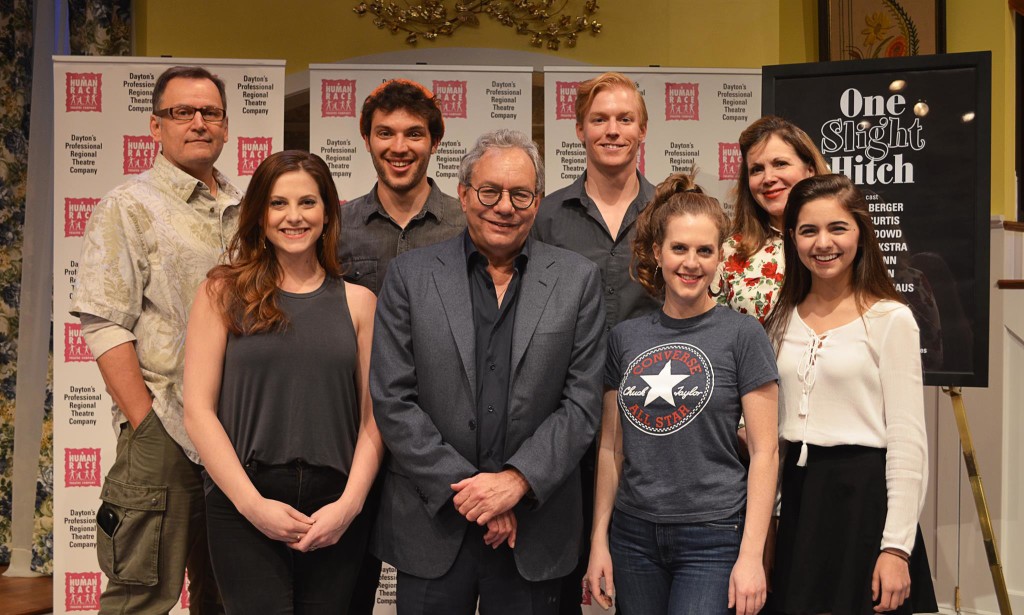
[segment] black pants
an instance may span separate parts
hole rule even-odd
[[[215,487],[207,494],[207,520],[211,558],[215,575],[228,614],[337,614],[346,612],[367,541],[368,534],[365,522],[357,518],[335,545],[304,553],[289,548],[285,543],[267,538],[241,514],[219,488]],[[286,503],[308,515],[340,497],[346,482],[345,475],[337,471],[296,462],[281,466],[262,466],[252,462],[245,468],[255,487],[264,497]]]
[[[485,529],[471,523],[467,530],[454,564],[443,576],[435,579],[426,579],[398,571],[397,579],[397,615],[474,615],[479,597],[479,611],[481,615],[559,615],[560,579],[536,582],[528,581],[521,576],[517,568],[512,550],[504,543],[495,550],[483,543]]]
[[[348,615],[372,615],[375,607],[380,575],[382,570],[382,563],[368,548],[364,555],[353,591],[349,608]],[[379,509],[380,500],[385,474],[382,470],[378,475],[367,497],[360,515],[368,533],[372,535],[373,529]],[[381,468],[386,467],[382,461]]]

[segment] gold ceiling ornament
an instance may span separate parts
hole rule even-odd
[[[373,24],[380,29],[387,29],[393,34],[406,33],[405,42],[414,46],[420,38],[431,41],[441,36],[450,36],[462,26],[478,26],[480,22],[478,15],[484,15],[524,36],[530,36],[530,44],[536,47],[546,46],[549,50],[558,50],[563,41],[567,47],[576,47],[578,35],[588,32],[595,36],[601,32],[602,24],[592,19],[592,15],[599,9],[597,0],[584,0],[583,14],[575,17],[563,13],[571,0],[457,0],[450,9],[446,0],[406,0],[401,4],[393,1],[373,0],[358,3],[352,10],[359,15],[373,14]]]

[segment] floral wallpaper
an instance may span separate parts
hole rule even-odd
[[[17,357],[18,312],[20,292],[23,229],[26,188],[32,57],[32,2],[28,0],[0,0],[0,118],[0,563],[10,563],[9,544],[11,532],[15,392]]]

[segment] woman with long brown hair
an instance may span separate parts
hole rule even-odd
[[[284,151],[270,155],[256,170],[241,206],[239,228],[229,247],[228,262],[213,269],[199,289],[190,315],[185,352],[184,399],[186,427],[205,465],[209,541],[214,573],[228,613],[346,612],[368,535],[357,519],[384,452],[372,414],[367,382],[375,299],[369,290],[343,282],[337,260],[338,198],[329,169],[321,158],[301,151]]]
[[[860,615],[873,612],[935,612],[934,594],[918,523],[926,488],[927,466],[919,330],[912,314],[888,276],[863,194],[843,175],[820,175],[801,181],[792,188],[783,221],[786,279],[766,327],[776,349],[779,369],[781,434],[785,446],[781,509],[771,604],[779,612]]]
[[[757,120],[741,133],[739,143],[742,157],[733,224],[723,250],[724,256],[719,272],[717,300],[741,313],[753,315],[763,323],[771,311],[783,279],[785,264],[782,258],[782,219],[790,189],[799,181],[809,176],[830,173],[826,162],[807,134],[791,122],[776,116],[766,116]]]

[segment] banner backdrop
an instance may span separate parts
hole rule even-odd
[[[735,197],[732,193],[739,174],[740,157],[738,139],[740,132],[761,115],[761,71],[753,69],[616,68],[544,67],[546,192],[550,193],[571,183],[583,173],[586,167],[585,150],[576,133],[575,101],[579,83],[607,71],[619,71],[634,79],[644,97],[649,116],[646,140],[639,150],[638,166],[641,174],[656,185],[673,172],[699,170],[695,180],[731,212]]]
[[[149,131],[152,91],[158,76],[168,67],[178,65],[202,65],[225,81],[230,132],[217,166],[243,191],[257,165],[270,153],[283,147],[284,60],[220,60],[177,58],[109,58],[54,56],[54,284],[53,293],[54,349],[54,613],[97,612],[106,577],[99,571],[96,554],[95,518],[103,476],[114,461],[116,443],[111,424],[111,400],[81,334],[79,321],[67,314],[76,281],[82,234],[93,208],[107,191],[150,167],[159,150]],[[188,612],[188,587],[183,588],[179,612]]]
[[[988,373],[990,197],[991,53],[980,52],[885,59],[764,67],[764,112],[784,116],[806,130],[834,171],[848,176],[865,194],[889,274],[915,314],[921,333],[921,351],[925,385],[987,386]]]
[[[376,174],[359,131],[359,113],[366,97],[384,81],[400,78],[416,81],[432,91],[440,102],[445,125],[445,133],[428,172],[444,193],[457,195],[458,171],[460,160],[481,133],[498,128],[512,128],[530,135],[532,108],[532,67],[517,67],[312,64],[310,68],[310,151],[324,158],[330,166],[342,203],[367,193],[374,185]]]

